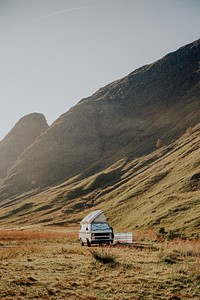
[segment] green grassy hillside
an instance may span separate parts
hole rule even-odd
[[[109,220],[115,230],[133,230],[137,228],[153,228],[157,230],[162,227],[180,234],[196,234],[200,232],[200,154],[200,123],[194,127],[188,129],[184,135],[175,142],[167,146],[162,146],[150,154],[136,159],[124,158],[109,167],[98,173],[85,179],[81,179],[81,175],[73,178],[60,185],[44,189],[41,193],[36,190],[0,202],[0,222],[2,227],[31,227],[31,228],[43,226],[65,226],[78,223],[86,214],[95,209],[103,209]]]

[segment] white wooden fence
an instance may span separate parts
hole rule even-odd
[[[131,232],[122,232],[120,233],[115,233],[114,236],[114,243],[120,243],[131,244],[133,241],[133,233]]]

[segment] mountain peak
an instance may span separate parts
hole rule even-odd
[[[11,135],[16,134],[14,133],[21,130],[27,130],[27,133],[29,130],[33,131],[35,130],[39,132],[41,131],[42,132],[44,127],[48,127],[47,121],[42,113],[38,113],[34,112],[26,115],[19,119],[19,120],[11,130],[6,137]]]
[[[43,114],[39,113],[31,113],[22,117],[5,137],[0,143],[0,178],[3,178],[7,176],[7,173],[11,167],[23,152],[23,151],[33,143],[37,137],[41,135],[48,127],[47,122]]]

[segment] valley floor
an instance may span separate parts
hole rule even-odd
[[[77,231],[57,232],[50,232],[12,231],[0,230],[0,300],[39,299],[43,300],[56,299],[104,300],[109,299],[123,300],[128,299],[200,299],[200,241],[196,239],[186,241],[178,240],[155,243],[153,248],[113,247],[81,247],[77,240]],[[97,260],[97,256],[101,258],[106,256],[108,260],[104,263]]]

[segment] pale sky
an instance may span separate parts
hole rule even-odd
[[[132,72],[137,68],[161,58],[168,53],[174,51],[178,48],[199,38],[200,34],[200,0],[52,0],[0,0],[0,140],[5,136],[22,116],[32,112],[42,112],[50,124],[80,100],[92,94],[101,87]]]

